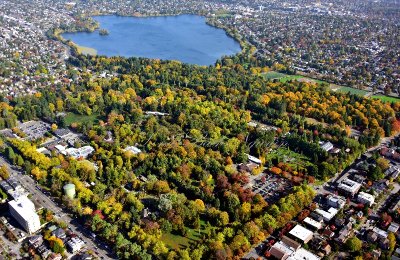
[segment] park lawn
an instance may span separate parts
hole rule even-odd
[[[288,75],[287,74],[281,73],[274,71],[270,71],[268,72],[262,73],[262,76],[266,79],[270,79],[268,80],[275,79],[279,79],[284,77]]]
[[[80,115],[73,113],[68,113],[65,117],[65,122],[68,126],[72,124],[72,123],[76,123],[89,122],[94,123],[98,122],[99,116],[98,114],[93,114],[88,116],[86,115]]]
[[[295,152],[285,147],[280,147],[276,149],[274,149],[267,154],[266,159],[267,160],[272,160],[276,159],[280,162],[282,162],[286,163],[292,167],[294,169],[304,169],[309,166],[312,165],[309,158],[301,154]]]
[[[400,98],[391,97],[383,95],[373,95],[372,98],[377,99],[379,99],[384,102],[388,102],[393,103],[400,102]]]
[[[364,96],[368,93],[367,91],[354,88],[348,87],[344,87],[344,86],[339,88],[338,87],[337,92],[344,93],[356,94],[357,95]]]
[[[293,80],[297,80],[305,78],[304,76],[298,75],[287,75],[283,77],[278,80],[283,83]]]
[[[187,236],[185,237],[180,235],[169,233],[163,233],[161,237],[161,239],[165,244],[168,248],[175,249],[175,250],[188,247],[191,243],[195,243],[201,240],[202,236],[207,233],[211,231],[211,227],[207,228],[206,224],[204,220],[200,221],[201,226],[198,230],[196,229],[186,228],[187,232]]]
[[[274,71],[268,71],[270,72],[262,73],[262,74],[265,79],[273,80],[274,79],[279,79],[279,81],[283,83],[293,80],[295,80],[307,82],[318,83],[322,84],[327,82],[323,81],[307,77],[306,77],[302,75],[291,75]]]
[[[305,120],[307,123],[316,125],[320,124],[324,126],[324,127],[328,127],[328,124],[323,122],[321,122],[313,118],[307,117],[306,116]]]

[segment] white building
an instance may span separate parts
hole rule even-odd
[[[311,240],[313,236],[313,232],[307,229],[300,225],[296,225],[289,233],[290,235],[299,240],[303,242],[303,243],[307,243]]]
[[[134,153],[132,154],[138,154],[142,152],[140,149],[135,146],[128,146],[124,149],[122,150],[127,151]]]
[[[349,179],[346,179],[342,181],[338,186],[339,189],[352,196],[353,196],[360,190],[361,186],[361,184],[356,182]]]
[[[39,230],[41,226],[40,223],[39,217],[36,213],[34,204],[25,196],[21,196],[17,200],[13,200],[9,202],[9,207],[11,215],[15,218],[20,225],[30,234],[34,233]]]
[[[374,202],[375,198],[373,195],[363,192],[360,192],[357,197],[358,202],[360,202],[360,203],[368,205],[368,206],[372,206]]]
[[[344,207],[345,203],[346,203],[344,198],[343,197],[331,194],[329,194],[326,199],[327,199],[327,204],[332,207],[339,209]]]
[[[316,209],[315,212],[322,216],[324,221],[327,222],[328,222],[333,219],[333,218],[338,212],[338,210],[332,207],[327,211],[320,209]]]
[[[328,141],[329,142],[325,142],[321,144],[320,148],[328,152],[329,151],[334,147],[332,143]]]
[[[69,148],[65,150],[65,154],[70,156],[76,159],[79,158],[87,158],[90,154],[94,152],[94,148],[90,146],[84,146],[80,148]]]
[[[67,243],[67,247],[72,251],[70,252],[75,253],[81,250],[84,246],[85,245],[83,241],[80,239],[76,237],[72,237]]]
[[[301,248],[293,253],[288,259],[289,260],[319,260],[320,258],[312,253],[303,248]]]
[[[322,224],[319,222],[315,220],[308,217],[307,217],[304,219],[304,223],[313,228],[317,230],[321,229],[322,228]]]
[[[256,164],[261,165],[262,163],[262,161],[258,158],[251,155],[247,154],[248,158],[248,160]]]

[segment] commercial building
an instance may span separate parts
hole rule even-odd
[[[349,179],[346,179],[342,181],[338,186],[339,189],[348,195],[354,196],[360,190],[361,186],[361,184],[356,182]]]
[[[20,225],[30,234],[34,233],[39,230],[41,226],[40,223],[39,217],[36,213],[34,204],[25,196],[21,196],[17,200],[13,200],[9,202],[9,207],[11,215],[15,218]]]
[[[320,209],[316,209],[315,212],[320,215],[321,215],[324,221],[327,222],[331,221],[333,218],[338,212],[338,210],[332,207],[327,210],[329,211],[327,211]]]
[[[313,232],[307,229],[300,225],[296,225],[289,233],[291,236],[305,244],[309,242],[312,238],[313,236]]]
[[[345,199],[343,197],[331,194],[329,194],[326,198],[328,207],[329,206],[332,207],[339,209],[343,208],[345,204]]]
[[[363,192],[360,192],[357,196],[357,201],[363,204],[370,206],[372,206],[374,202],[375,198],[373,195]]]
[[[87,158],[90,154],[94,152],[94,148],[90,146],[84,146],[80,148],[71,148],[65,149],[64,153],[67,155],[72,157],[76,159],[81,158]]]

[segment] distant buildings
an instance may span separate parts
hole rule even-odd
[[[33,203],[25,196],[21,196],[17,200],[13,200],[9,202],[9,207],[11,215],[15,218],[20,225],[30,234],[34,233],[39,230],[41,226],[39,218],[35,211],[35,207]]]
[[[308,251],[303,248],[301,248],[301,245],[297,242],[285,236],[283,236],[281,241],[278,242],[273,245],[269,251],[269,252],[273,258],[285,260],[287,259],[290,260],[305,260],[303,259],[312,260],[317,260],[321,259],[317,256]]]

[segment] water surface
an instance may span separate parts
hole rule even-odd
[[[225,55],[230,55],[235,54],[241,51],[239,43],[235,40],[227,35],[224,30],[207,25],[204,17],[193,15],[181,15],[177,16],[153,17],[144,17],[100,16],[92,17],[99,22],[102,29],[108,30],[109,35],[103,36],[99,35],[98,31],[91,33],[84,32],[72,33],[63,33],[63,37],[72,41],[78,45],[96,49],[98,55],[133,57],[142,57],[175,60],[193,64],[206,65],[214,64],[217,59]]]

